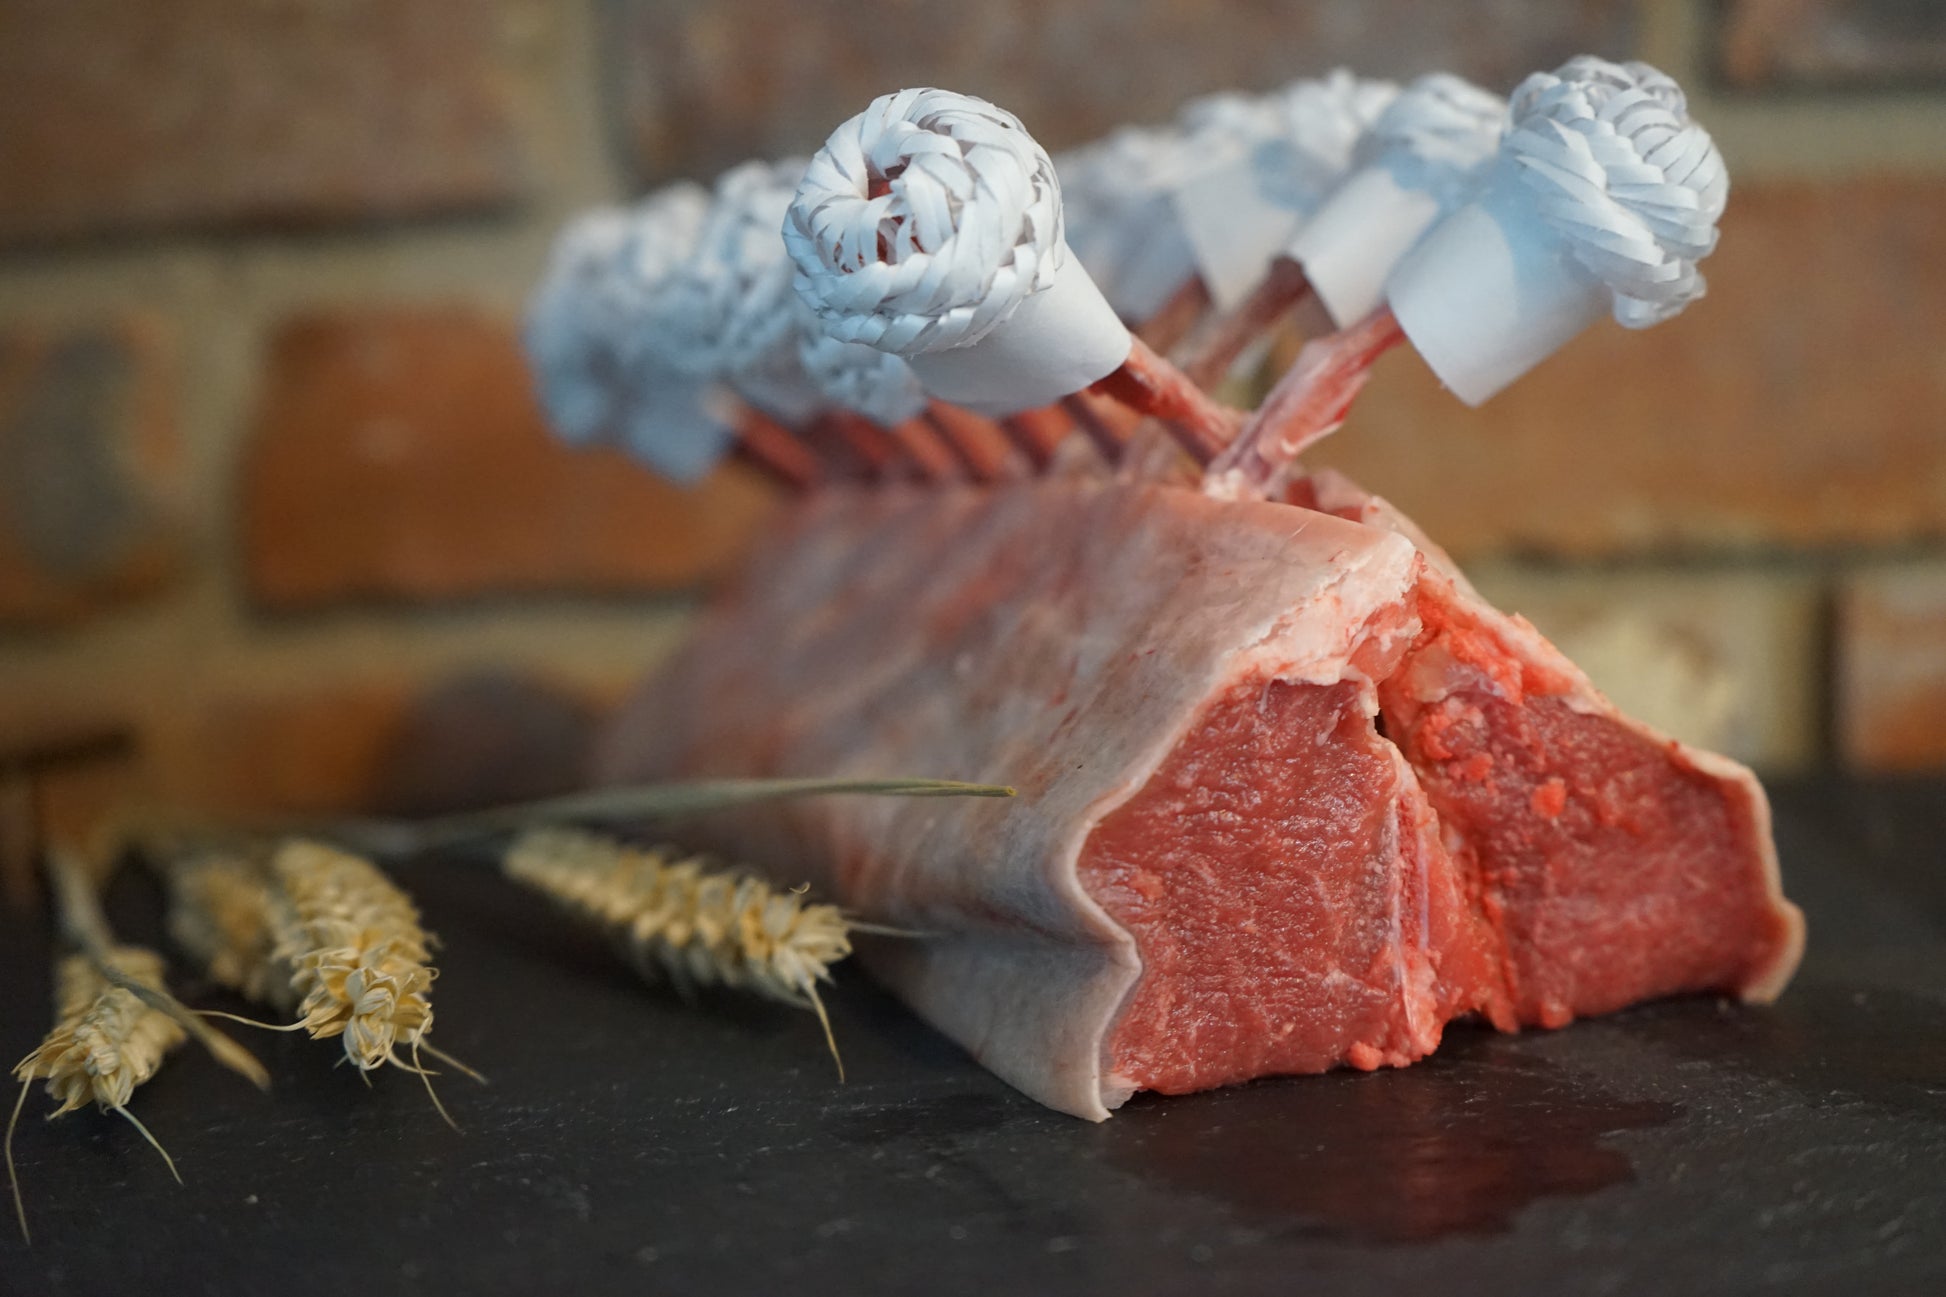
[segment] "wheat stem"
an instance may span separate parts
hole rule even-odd
[[[817,795],[894,795],[898,796],[1003,798],[1017,795],[1012,787],[921,778],[841,779],[727,779],[599,789],[479,812],[432,819],[413,827],[405,835],[419,848],[535,826],[597,820],[628,820],[659,819],[775,800]]]
[[[7,1127],[4,1142],[5,1159],[12,1196],[23,1241],[31,1245],[31,1236],[16,1168],[12,1152],[12,1142],[16,1127],[34,1078],[30,1077],[23,1080]]]

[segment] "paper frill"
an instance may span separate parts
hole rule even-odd
[[[698,480],[725,455],[733,435],[719,394],[711,383],[678,370],[643,342],[642,319],[674,267],[690,252],[701,230],[709,202],[704,190],[686,182],[665,187],[632,208],[603,208],[572,221],[558,236],[546,275],[529,302],[522,338],[543,406],[556,433],[576,445],[611,441],[654,470],[680,483]]]
[[[1396,96],[1399,89],[1390,82],[1361,79],[1340,68],[1324,78],[1301,80],[1267,96],[1218,95],[1186,105],[1183,118],[1198,165],[1182,177],[1172,197],[1176,217],[1211,299],[1220,310],[1238,305],[1261,279],[1267,266],[1344,176],[1361,139]]]
[[[1584,58],[1528,79],[1510,99],[1511,127],[1475,198],[1445,218],[1403,259],[1387,283],[1387,298],[1405,333],[1446,385],[1470,405],[1483,403],[1607,312],[1628,327],[1645,327],[1674,315],[1702,294],[1704,285],[1695,263],[1712,250],[1729,183],[1721,158],[1706,132],[1689,120],[1679,88],[1652,67]]]
[[[1383,303],[1386,282],[1398,263],[1436,221],[1462,199],[1495,154],[1507,115],[1506,101],[1449,74],[1433,74],[1414,81],[1382,113],[1360,145],[1354,167],[1297,231],[1284,253],[1301,266],[1312,290],[1338,328],[1348,328]]]
[[[1006,414],[1044,405],[1103,377],[1125,361],[1132,339],[1064,241],[1060,192],[1051,160],[1014,116],[981,99],[922,88],[885,96],[837,129],[810,163],[784,225],[784,242],[797,269],[796,289],[832,336],[902,355],[931,394],[985,413]]]

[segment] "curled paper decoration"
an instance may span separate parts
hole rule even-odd
[[[643,340],[664,360],[688,373],[726,378],[743,371],[763,368],[772,353],[794,348],[796,319],[791,300],[792,268],[777,233],[803,170],[801,161],[774,162],[748,162],[726,172],[715,182],[707,215],[693,249],[666,277],[643,316]]]
[[[1299,80],[1264,98],[1273,128],[1255,143],[1252,161],[1271,199],[1302,214],[1312,211],[1351,166],[1360,143],[1397,98],[1400,90],[1393,82],[1359,78],[1341,67],[1321,78]]]
[[[1398,92],[1392,83],[1362,80],[1341,69],[1324,78],[1300,81],[1267,96],[1222,95],[1192,102],[1181,115],[1190,135],[1186,150],[1202,161],[1179,185],[1174,196],[1175,211],[1206,287],[1219,308],[1230,309],[1248,295],[1267,267],[1343,177],[1363,136]]]
[[[809,166],[783,228],[785,244],[797,268],[799,292],[833,336],[910,356],[978,343],[1015,312],[1029,296],[1050,286],[1064,256],[1059,185],[1050,159],[1013,115],[983,100],[940,90],[915,89],[884,96],[834,131]]]
[[[783,226],[785,244],[797,270],[796,289],[833,337],[904,355],[926,388],[936,396],[991,413],[1008,413],[1049,403],[1106,375],[1126,360],[1131,338],[1064,242],[1060,191],[1051,160],[1014,116],[983,100],[938,90],[917,88],[885,96],[836,130],[811,162]]]
[[[1686,119],[1688,115],[1686,94],[1675,80],[1649,64],[1639,61],[1616,63],[1591,54],[1572,57],[1552,73],[1535,73],[1517,87],[1510,99],[1510,107],[1515,116],[1522,116],[1531,110],[1534,98],[1562,82],[1590,86],[1604,86],[1613,91],[1637,90],[1650,96],[1675,115]]]
[[[1708,133],[1688,119],[1684,94],[1668,77],[1642,63],[1619,65],[1584,56],[1554,73],[1537,73],[1517,88],[1511,100],[1512,120],[1504,146],[1534,196],[1539,213],[1567,243],[1574,258],[1614,292],[1614,318],[1627,327],[1645,328],[1673,316],[1705,291],[1695,263],[1713,250],[1728,191],[1727,170]]]
[[[658,344],[653,322],[667,290],[694,258],[704,236],[713,206],[709,192],[693,182],[680,182],[660,190],[631,213],[631,234],[619,272],[606,280],[605,311],[619,369],[615,436],[630,456],[671,481],[690,485],[703,479],[728,452],[734,439],[734,414],[713,375],[683,369]]]
[[[804,321],[792,287],[793,269],[778,232],[804,168],[801,160],[744,163],[718,177],[695,247],[668,274],[642,311],[640,346],[662,364],[699,379],[718,380],[752,406],[790,425],[813,417],[823,402],[798,363],[797,340]]]
[[[1696,262],[1712,250],[1728,189],[1727,171],[1708,134],[1688,120],[1681,90],[1647,65],[1580,58],[1553,73],[1531,77],[1511,96],[1509,129],[1473,197],[1444,218],[1401,260],[1385,287],[1391,308],[1414,346],[1454,393],[1479,405],[1607,312],[1628,327],[1646,327],[1674,315],[1704,292]]]
[[[614,272],[603,277],[597,287],[597,309],[623,351],[633,351],[642,332],[645,315],[669,281],[697,248],[711,204],[708,192],[700,185],[685,181],[665,186],[628,211],[629,237]]]
[[[1276,134],[1281,127],[1276,107],[1268,96],[1235,91],[1221,91],[1186,101],[1179,110],[1177,118],[1186,153],[1200,157],[1211,152],[1228,155],[1246,152],[1258,142]]]
[[[799,357],[807,375],[828,403],[857,413],[886,429],[922,414],[927,404],[926,392],[903,357],[862,344],[842,341],[814,327],[803,331],[799,340]]]
[[[1377,118],[1357,149],[1356,160],[1360,166],[1385,166],[1406,186],[1430,191],[1446,207],[1457,197],[1477,169],[1493,158],[1508,120],[1508,101],[1457,76],[1439,72],[1419,78],[1401,91]]]
[[[701,481],[727,455],[735,438],[735,413],[719,385],[673,369],[642,362],[632,368],[619,410],[617,434],[622,447],[638,461],[669,480],[686,486]]]
[[[614,321],[603,317],[604,282],[618,276],[631,233],[630,215],[620,208],[600,208],[577,217],[558,234],[543,278],[530,297],[523,323],[522,342],[540,400],[552,428],[560,438],[574,445],[595,442],[611,429],[619,379]]]
[[[1505,101],[1450,74],[1434,74],[1415,81],[1388,104],[1355,150],[1356,166],[1302,226],[1284,251],[1304,268],[1306,280],[1337,326],[1345,329],[1375,309],[1384,299],[1384,286],[1394,267],[1441,215],[1468,192],[1484,165],[1494,158],[1508,114]]]
[[[709,206],[706,192],[685,181],[663,188],[632,209],[604,208],[572,221],[558,238],[546,273],[530,302],[522,336],[544,408],[558,434],[570,442],[617,441],[636,459],[676,481],[687,482],[701,478],[727,450],[730,433],[708,384],[678,371],[642,344],[642,319],[673,270],[692,253]]]
[[[1064,225],[1067,242],[1122,319],[1138,323],[1153,316],[1176,290],[1196,272],[1195,259],[1172,205],[1172,196],[1191,169],[1186,140],[1177,129],[1124,127],[1099,141],[1056,159],[1065,206]]]

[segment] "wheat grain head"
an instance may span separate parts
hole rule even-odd
[[[389,1062],[406,1067],[396,1051],[402,1045],[413,1051],[421,1047],[433,1021],[429,994],[436,972],[428,963],[431,942],[409,897],[368,861],[318,842],[295,840],[282,843],[270,860],[267,916],[273,959],[287,970],[300,1024],[314,1039],[341,1037],[347,1059],[363,1073]]]
[[[92,1100],[101,1109],[122,1115],[162,1157],[172,1176],[181,1181],[172,1157],[126,1106],[136,1088],[155,1075],[165,1054],[187,1040],[187,1031],[167,1014],[147,1004],[131,989],[111,984],[88,955],[76,954],[65,957],[56,968],[56,1024],[39,1046],[12,1069],[22,1086],[5,1133],[5,1162],[22,1238],[32,1239],[11,1148],[14,1129],[33,1081],[45,1080],[47,1093],[59,1102],[49,1120],[75,1110]],[[116,972],[166,997],[161,957],[141,947],[114,946],[103,955]]]
[[[274,959],[275,944],[270,924],[270,877],[263,863],[242,851],[214,851],[189,852],[169,861],[164,871],[169,898],[167,926],[171,938],[215,983],[232,988],[251,1001],[266,1002],[288,1011],[294,1002],[287,980]]]
[[[713,983],[813,1010],[831,1033],[816,986],[830,980],[829,967],[851,953],[848,920],[837,906],[808,902],[801,892],[780,890],[751,874],[667,847],[644,849],[578,830],[546,827],[526,832],[511,845],[502,862],[505,875],[552,898],[557,904],[612,933],[644,975],[662,974],[683,990]]]
[[[56,1027],[14,1070],[14,1078],[25,1083],[45,1078],[48,1093],[61,1104],[49,1117],[64,1115],[92,1100],[101,1110],[124,1109],[135,1088],[153,1076],[166,1053],[187,1040],[184,1029],[165,1014],[144,1004],[132,991],[110,985],[84,955],[64,957],[57,969]],[[113,965],[127,976],[159,992],[165,992],[161,956],[144,948],[121,946],[110,951]]]

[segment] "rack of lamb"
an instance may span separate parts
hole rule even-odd
[[[684,832],[905,934],[868,940],[861,952],[876,977],[994,1072],[1051,1107],[1098,1120],[1138,1090],[1183,1093],[1270,1075],[1406,1065],[1434,1050],[1453,1019],[1545,1028],[1681,992],[1772,999],[1795,971],[1803,920],[1781,893],[1765,795],[1750,771],[1625,718],[1531,624],[1487,605],[1443,552],[1388,502],[1299,456],[1340,424],[1377,353],[1406,342],[1466,401],[1483,401],[1604,313],[1643,328],[1695,301],[1728,187],[1720,158],[1671,81],[1646,66],[1578,58],[1498,99],[1447,76],[1400,88],[1343,77],[1281,91],[1234,112],[1235,158],[1306,157],[1308,197],[1253,232],[1258,290],[1237,292],[1236,242],[1183,282],[1204,285],[1172,358],[1099,287],[1154,248],[1208,247],[1206,171],[1126,167],[1140,200],[1121,201],[1098,149],[1069,217],[1054,162],[1010,113],[937,89],[888,94],[838,129],[810,162],[772,165],[795,181],[775,243],[711,236],[748,212],[747,188],[719,185],[713,210],[673,234],[664,219],[587,248],[566,237],[529,328],[545,391],[574,399],[576,436],[625,438],[649,460],[695,465],[730,448],[773,471],[792,496],[746,570],[632,700],[606,737],[601,778],[922,774],[1014,786],[1008,801],[804,800],[695,820]],[[1265,329],[1308,322],[1306,267],[1329,267],[1338,311],[1256,411],[1227,408],[1193,377],[1221,371]],[[630,396],[679,371],[685,418],[630,420]],[[713,342],[700,366],[666,339],[686,309]],[[1227,166],[1221,184],[1289,193],[1289,177]],[[1408,206],[1398,219],[1346,220],[1345,207]],[[1075,248],[1114,251],[1093,268]]]

